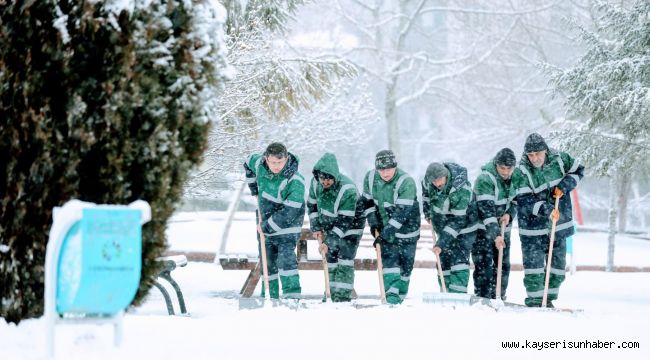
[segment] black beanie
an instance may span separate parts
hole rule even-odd
[[[426,170],[425,176],[427,180],[425,181],[433,181],[437,179],[448,175],[448,170],[443,164],[436,162],[433,163],[429,164]]]
[[[397,167],[396,159],[394,153],[390,150],[383,150],[376,153],[375,168],[378,170],[393,168]]]
[[[537,133],[531,133],[527,138],[525,143],[524,150],[525,153],[537,152],[541,151],[548,150],[548,147],[543,137]]]
[[[496,155],[494,159],[496,165],[504,165],[510,167],[511,167],[515,166],[516,162],[516,158],[514,152],[509,148],[502,148]]]

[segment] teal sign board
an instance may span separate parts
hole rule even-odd
[[[59,259],[56,301],[58,313],[86,313],[111,315],[125,309],[132,302],[139,285],[141,269],[141,211],[133,209],[88,208],[83,210],[82,219],[74,224],[64,238]]]

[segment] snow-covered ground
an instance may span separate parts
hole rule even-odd
[[[224,271],[212,263],[192,263],[173,272],[183,290],[190,316],[167,316],[163,297],[154,289],[143,306],[125,316],[125,337],[121,348],[112,347],[112,329],[108,326],[80,325],[61,325],[57,326],[56,359],[257,359],[264,357],[275,359],[345,359],[353,357],[364,359],[401,359],[406,358],[473,359],[610,359],[614,356],[630,359],[650,359],[650,340],[646,332],[650,317],[650,273],[578,272],[566,279],[557,306],[585,309],[579,314],[539,312],[506,309],[499,311],[480,306],[456,308],[423,303],[423,293],[438,292],[434,270],[415,269],[409,296],[403,305],[395,307],[380,306],[357,309],[344,304],[323,304],[310,302],[308,309],[268,308],[239,310],[238,293],[248,271]],[[212,213],[187,213],[177,215],[168,230],[172,250],[201,251],[214,252],[219,246],[218,236],[222,228],[223,216]],[[0,359],[41,359],[45,357],[45,325],[42,319],[27,320],[16,326],[0,320]],[[604,265],[606,261],[606,234],[581,232],[575,239],[578,264]],[[650,266],[650,241],[621,237],[617,244],[616,265]],[[378,305],[376,272],[357,272],[356,289],[363,303]],[[227,249],[248,253],[250,244],[245,238],[250,229],[250,217],[238,214]],[[301,278],[304,293],[316,298],[323,292],[323,277],[320,271],[302,271]],[[521,270],[512,273],[507,300],[521,303],[525,296]],[[520,264],[521,254],[515,236],[512,261]],[[586,341],[601,348],[575,349],[570,346]],[[503,349],[504,342],[517,342],[528,349]],[[417,256],[424,259],[428,250],[420,249]],[[604,342],[615,342],[608,348],[602,348]],[[630,345],[636,349],[621,348]]]

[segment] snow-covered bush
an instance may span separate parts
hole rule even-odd
[[[141,285],[135,301],[139,302],[150,288],[157,269],[155,259],[166,249],[165,226],[179,199],[188,171],[199,162],[205,148],[209,126],[204,103],[217,97],[226,67],[222,26],[225,21],[225,11],[215,0],[195,1],[156,0],[142,1],[66,1],[41,0],[28,2],[8,2],[0,7],[0,203],[0,316],[14,322],[42,314],[45,249],[54,208],[73,198],[99,203],[125,204],[139,198],[151,203],[153,220],[143,228],[143,269]]]

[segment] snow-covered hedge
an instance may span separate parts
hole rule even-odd
[[[137,199],[148,200],[152,206],[153,220],[143,228],[143,276],[136,303],[142,299],[150,287],[157,269],[154,260],[166,249],[165,224],[175,207],[188,171],[199,162],[205,148],[209,123],[204,104],[217,96],[226,70],[222,25],[225,20],[225,11],[215,0],[195,1],[156,0],[140,1],[66,1],[41,0],[29,2],[9,2],[0,8],[0,176],[0,316],[14,322],[41,315],[43,308],[43,269],[47,237],[52,218],[52,208],[72,198],[99,203],[125,204]]]

